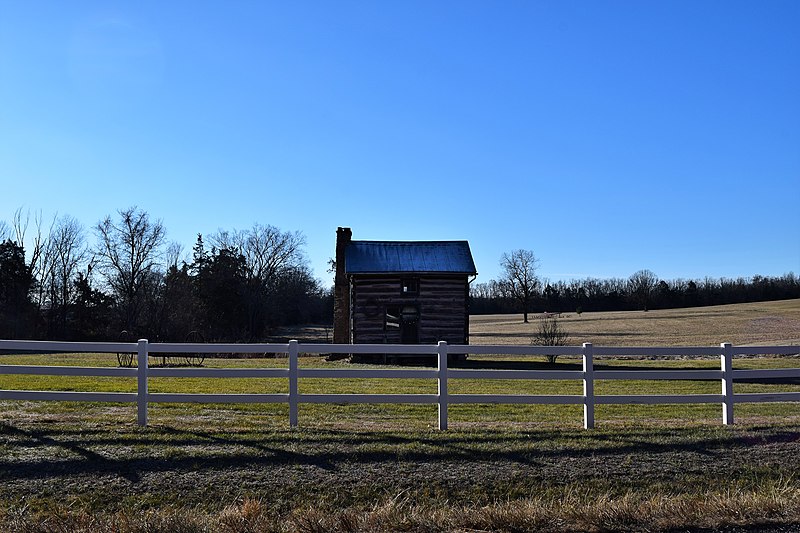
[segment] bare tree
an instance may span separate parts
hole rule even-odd
[[[275,275],[285,269],[303,266],[304,262],[302,248],[305,244],[305,239],[300,232],[283,231],[271,225],[261,225],[256,223],[251,229],[247,230],[220,231],[211,237],[211,242],[218,247],[236,251],[244,256],[248,269],[249,277],[267,283],[274,279]]]
[[[82,268],[88,255],[83,226],[74,218],[68,215],[64,215],[58,219],[54,226],[50,230],[42,256],[43,272],[47,272],[40,282],[46,295],[53,320],[57,320],[62,333],[66,330],[67,310],[73,298],[75,287],[73,282]]]
[[[631,296],[645,312],[648,310],[648,306],[653,292],[658,284],[658,277],[651,271],[646,269],[638,271],[630,276],[628,283],[628,289]]]
[[[492,281],[491,282],[477,283],[469,285],[470,297],[474,298],[487,299],[498,297],[496,282]]]
[[[165,263],[168,269],[173,267],[178,269],[178,263],[182,261],[186,264],[186,258],[183,245],[175,241],[173,241],[167,246]]]
[[[27,210],[23,215],[23,208],[19,207],[14,213],[12,220],[12,227],[13,229],[15,242],[20,246],[24,246],[24,241],[30,221],[30,210]]]
[[[247,328],[251,337],[258,337],[265,326],[275,322],[275,294],[280,291],[286,271],[304,268],[306,261],[302,249],[306,241],[300,232],[284,231],[270,225],[262,225],[257,223],[247,230],[220,231],[211,237],[211,242],[220,249],[230,250],[244,258],[247,281],[244,288],[243,300],[248,320]]]
[[[539,262],[532,251],[519,249],[513,251],[509,254],[505,252],[501,257],[500,264],[503,270],[502,277],[498,282],[502,290],[506,295],[519,301],[523,309],[524,323],[528,323],[528,317],[529,307],[539,285],[540,281],[536,274]]]
[[[34,215],[34,220],[35,234],[30,246],[28,248],[28,265],[33,276],[34,280],[42,280],[50,274],[47,270],[48,265],[44,260],[44,255],[48,246],[47,237],[42,232],[43,222],[41,211]],[[23,215],[23,208],[18,208],[15,212],[13,217],[12,224],[16,241],[19,245],[24,247],[31,216],[29,209]],[[43,296],[41,285],[36,296],[38,306],[41,308]],[[50,229],[51,233],[57,217],[54,216]]]
[[[126,330],[132,331],[137,324],[145,299],[144,290],[151,285],[152,278],[151,274],[160,267],[161,249],[166,233],[161,220],[152,221],[147,213],[134,206],[125,210],[118,211],[119,220],[115,222],[109,215],[94,228],[99,240],[95,251],[98,262],[97,266],[102,276],[113,294]]]

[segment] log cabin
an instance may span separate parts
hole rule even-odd
[[[477,274],[468,241],[353,241],[351,228],[337,229],[334,316],[334,343],[375,344],[434,344],[441,340],[454,344],[469,344],[469,284]],[[395,357],[378,354],[374,356],[353,357],[353,361],[372,362],[390,361]]]

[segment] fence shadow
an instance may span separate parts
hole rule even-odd
[[[546,361],[512,361],[472,360],[468,359],[464,361],[449,363],[449,368],[482,370],[547,370],[570,371],[582,371],[582,364],[578,362],[560,362],[550,363]],[[800,378],[786,377],[782,378],[736,378],[735,383],[785,385],[800,385]],[[599,362],[596,358],[593,367],[595,371],[614,370],[649,371],[660,369],[657,365],[627,365],[623,366]],[[676,369],[665,365],[664,370],[710,370],[708,366],[693,365]],[[717,380],[696,380],[700,381],[719,381]]]
[[[119,430],[82,428],[55,430],[0,422],[0,444],[8,451],[0,460],[1,480],[69,479],[76,475],[118,477],[136,486],[149,474],[168,472],[208,473],[229,470],[275,469],[281,467],[314,467],[334,475],[342,469],[383,468],[387,465],[412,465],[423,470],[433,465],[451,466],[456,463],[469,470],[481,464],[507,464],[533,468],[531,476],[544,469],[556,474],[559,467],[582,461],[613,463],[640,456],[654,457],[686,454],[695,461],[716,460],[728,454],[746,453],[755,446],[784,446],[790,455],[800,452],[800,428],[753,428],[740,433],[667,428],[599,432],[589,435],[579,430],[548,430],[536,429],[516,432],[462,431],[432,434],[428,432],[359,432],[319,429],[298,431],[284,430],[263,432],[247,430],[212,431],[161,426],[143,431],[129,427]]]

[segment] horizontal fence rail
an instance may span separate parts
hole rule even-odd
[[[780,402],[800,402],[800,392],[748,393],[733,394],[734,380],[800,378],[800,368],[757,370],[732,370],[732,360],[735,355],[800,355],[800,346],[759,346],[737,347],[724,343],[717,347],[597,347],[592,345],[553,347],[493,345],[450,345],[442,341],[435,345],[397,345],[301,344],[297,342],[262,344],[149,343],[145,338],[135,343],[103,343],[0,340],[0,351],[40,353],[55,352],[136,353],[137,368],[9,365],[0,365],[0,374],[137,378],[136,393],[0,390],[0,400],[22,400],[120,402],[137,403],[138,425],[146,426],[148,403],[284,403],[289,405],[289,426],[298,426],[298,405],[327,403],[340,404],[438,404],[438,427],[446,430],[449,404],[584,405],[584,428],[594,428],[594,406],[600,404],[721,404],[723,425],[734,424],[733,407],[737,403]],[[149,393],[148,385],[149,378],[279,378],[288,380],[287,393],[251,394]],[[437,381],[437,394],[299,394],[298,381],[302,379],[425,379]],[[436,357],[437,369],[299,369],[298,359],[301,354],[371,354],[376,353]],[[583,395],[453,394],[448,392],[448,379],[497,380],[580,380],[583,384]],[[484,354],[560,356],[565,355],[581,356],[583,364],[582,370],[499,370],[448,368],[448,355],[480,355]],[[173,353],[194,354],[279,354],[288,357],[288,368],[149,368],[148,356]],[[597,380],[720,380],[721,394],[622,395],[595,395],[593,386]],[[720,356],[720,370],[594,370],[594,358],[598,356],[631,357]]]

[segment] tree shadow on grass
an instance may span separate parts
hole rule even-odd
[[[582,363],[572,360],[551,363],[547,361],[513,361],[482,359],[466,359],[468,360],[451,363],[449,368],[483,370],[539,370],[562,371],[583,371]],[[659,366],[657,361],[650,361],[645,365],[620,365],[613,362],[605,362],[601,359],[595,359],[593,366],[594,371],[618,370],[627,371],[645,371],[662,370],[683,371],[706,370],[718,370],[718,368],[711,368],[706,364],[700,364],[675,368],[669,365]],[[734,383],[796,385],[800,385],[800,377],[772,378],[741,378],[737,377]],[[716,379],[693,380],[694,381],[719,381]]]
[[[570,360],[551,363],[547,361],[513,361],[482,359],[466,359],[468,360],[450,364],[450,368],[483,370],[487,369],[510,370],[541,370],[564,371],[582,371],[583,367],[581,362]],[[634,370],[638,371],[655,370],[714,370],[701,365],[677,369],[667,366],[659,368],[657,364],[639,365],[617,365],[613,363],[607,363],[594,359],[593,370]]]
[[[0,480],[67,479],[73,476],[118,476],[135,485],[141,482],[144,475],[153,473],[265,471],[286,466],[315,467],[335,477],[340,469],[384,468],[401,466],[426,472],[458,464],[466,471],[485,465],[519,465],[533,468],[530,474],[574,468],[580,464],[619,464],[632,458],[659,463],[658,457],[693,456],[726,463],[735,453],[742,457],[763,445],[782,445],[793,458],[800,452],[800,428],[763,428],[736,433],[694,429],[652,428],[584,432],[575,430],[538,430],[521,432],[461,431],[436,433],[422,432],[358,432],[318,429],[259,432],[247,430],[221,432],[160,427],[113,430],[55,429],[24,428],[7,422],[0,422],[0,446],[9,451],[33,448],[34,452],[21,459],[14,453],[7,453],[0,460]],[[64,457],[65,449],[72,457]]]

